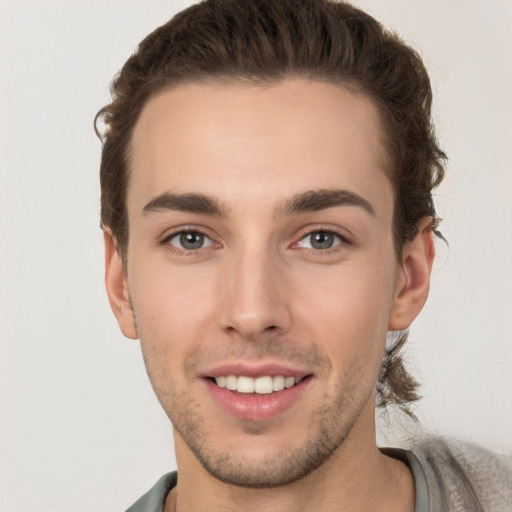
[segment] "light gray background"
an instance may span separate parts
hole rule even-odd
[[[170,427],[147,382],[137,342],[123,339],[110,312],[103,286],[102,240],[98,224],[99,185],[97,180],[100,146],[92,131],[93,114],[108,100],[108,83],[142,37],[190,2],[154,0],[52,0],[0,0],[0,391],[0,508],[3,512],[123,510],[165,472],[175,467]],[[512,104],[510,92],[512,81],[512,1],[429,0],[362,0],[355,2],[397,30],[421,52],[430,71],[435,92],[435,116],[441,141],[450,156],[448,177],[437,197],[450,250],[440,244],[428,305],[412,329],[410,348],[411,365],[423,384],[424,398],[416,411],[426,429],[470,439],[500,451],[512,453],[512,176]],[[388,431],[388,442],[401,439],[401,428]]]

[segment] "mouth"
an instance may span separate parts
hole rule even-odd
[[[255,421],[269,420],[280,415],[300,402],[302,396],[310,386],[314,376],[308,372],[296,371],[282,367],[270,366],[266,368],[236,367],[230,367],[219,368],[203,377],[207,389],[214,402],[224,411],[234,418]]]
[[[219,387],[242,394],[248,394],[267,395],[279,392],[285,389],[289,389],[299,384],[304,379],[301,377],[297,377],[281,375],[272,376],[270,375],[255,377],[243,375],[238,376],[234,375],[228,375],[224,376],[212,377],[209,379]]]

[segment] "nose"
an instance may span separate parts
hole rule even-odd
[[[223,307],[220,316],[221,328],[226,331],[237,334],[243,339],[249,341],[255,341],[262,336],[283,334],[289,330],[291,322],[291,316],[286,295],[285,276],[283,266],[278,257],[272,257],[270,251],[261,250],[257,251],[244,250],[234,257],[227,263],[220,289],[224,291]]]

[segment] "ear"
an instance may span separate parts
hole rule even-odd
[[[421,311],[427,299],[430,286],[430,279],[435,252],[433,233],[432,219],[428,217],[421,220],[418,226],[418,232],[414,239],[406,244],[403,249],[401,268],[397,280],[393,302],[390,313],[389,324],[389,330],[402,330],[408,327]]]
[[[107,293],[112,310],[117,320],[122,333],[127,337],[133,339],[138,338],[133,309],[129,297],[125,267],[123,263],[117,247],[117,241],[108,227],[104,232],[105,262],[105,281]]]

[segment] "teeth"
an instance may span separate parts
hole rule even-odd
[[[231,375],[226,377],[226,385],[225,387],[229,390],[233,390],[233,391],[237,390],[237,384],[238,378],[235,376]]]
[[[273,392],[280,391],[286,388],[290,388],[301,381],[300,378],[277,376],[263,376],[255,378],[244,376],[238,376],[231,375],[227,376],[220,376],[215,378],[216,384],[220,387],[241,393],[269,394]]]
[[[280,391],[284,389],[285,387],[285,377],[281,376],[277,376],[273,378],[273,391]]]
[[[243,376],[239,376],[238,378],[237,391],[241,393],[253,393],[255,389],[255,380],[249,377]]]
[[[287,377],[284,384],[285,386],[285,388],[289,388],[293,386],[295,383],[295,378],[291,377]]]
[[[268,376],[259,377],[254,380],[254,391],[259,394],[268,394],[273,392],[273,381],[272,377]]]

